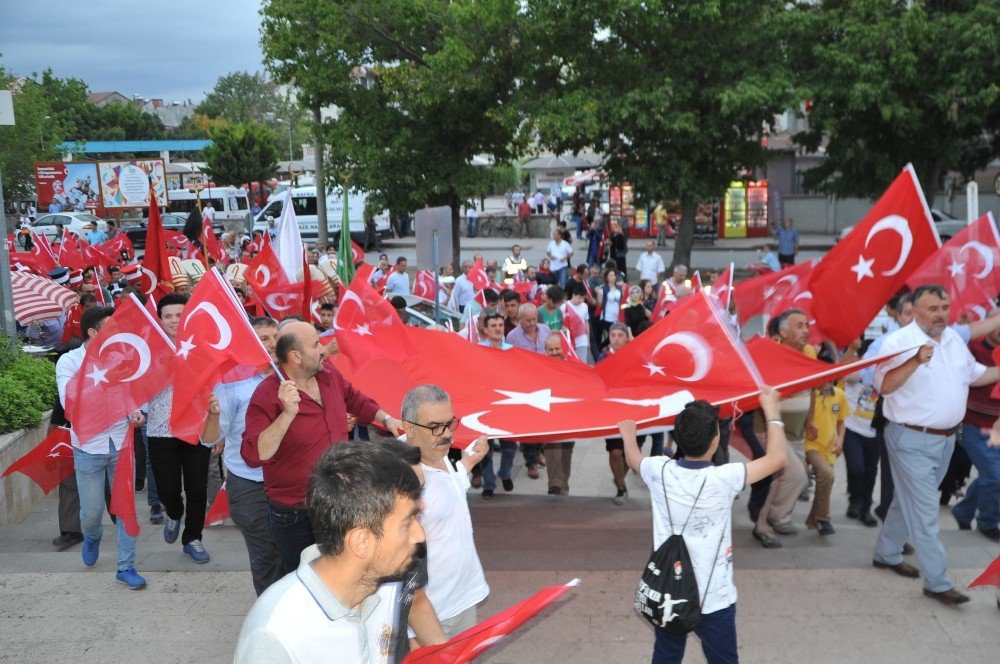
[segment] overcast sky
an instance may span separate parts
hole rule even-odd
[[[0,0],[0,62],[8,71],[21,76],[51,68],[57,76],[84,79],[92,92],[117,91],[127,96],[135,94],[169,100],[193,100],[196,104],[213,86],[220,75],[243,70],[254,72],[263,70],[259,41],[259,0],[100,0],[76,2],[69,0]]]

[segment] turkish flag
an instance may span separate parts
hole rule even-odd
[[[562,357],[565,360],[583,363],[584,362],[577,353],[574,345],[571,332],[565,327],[558,332]]]
[[[145,251],[142,270],[144,276],[142,283],[145,295],[152,295],[158,299],[173,291],[172,280],[172,275],[169,263],[169,252],[166,246],[159,207],[155,203],[149,206]]]
[[[984,572],[968,585],[969,588],[980,586],[995,586],[1000,587],[1000,557],[997,557],[984,571]]]
[[[908,165],[880,198],[861,222],[842,240],[829,251],[812,273],[807,289],[814,297],[813,313],[819,330],[841,347],[858,338],[878,312],[923,262],[940,248],[941,244],[927,205],[912,166]]]
[[[561,309],[563,316],[563,328],[569,332],[571,338],[570,341],[571,345],[575,345],[578,338],[588,334],[587,326],[576,312],[570,307],[568,303],[564,303]]]
[[[700,276],[700,272],[696,270],[693,275],[691,281],[691,285],[693,292],[704,290],[704,286]]]
[[[44,234],[38,235],[34,231],[30,231],[33,242],[33,247],[31,253],[36,272],[41,275],[46,275],[52,270],[56,269],[58,265],[54,254]]]
[[[66,267],[72,270],[82,270],[86,267],[86,263],[80,251],[80,244],[81,240],[75,235],[66,229],[64,229],[62,239],[59,246],[58,261],[61,266]]]
[[[481,291],[489,287],[490,283],[482,261],[480,258],[474,264],[467,277],[473,286],[474,290]]]
[[[140,531],[135,508],[135,479],[134,426],[129,426],[124,440],[118,455],[113,481],[109,511],[123,521],[126,533],[135,538]]]
[[[652,312],[651,321],[655,322],[665,317],[669,312],[670,307],[677,299],[672,289],[665,283],[659,285],[657,300]]]
[[[956,323],[966,313],[983,320],[1000,290],[1000,240],[992,213],[987,213],[959,232],[930,257],[907,279],[906,283],[912,290],[923,284],[936,284],[944,286],[948,292],[950,304],[950,323]]]
[[[202,236],[202,242],[205,256],[214,260],[218,263],[228,263],[228,258],[225,248],[216,236],[210,219],[206,217],[203,221]]]
[[[94,288],[94,295],[97,304],[103,307],[109,306],[109,304],[105,298],[103,289],[98,279],[96,270],[92,271],[91,284]]]
[[[711,286],[710,297],[722,307],[724,311],[729,311],[730,300],[732,296],[733,284],[734,264],[732,262],[715,280]]]
[[[380,278],[374,285],[375,290],[379,293],[383,293],[386,286],[389,276],[395,272],[395,266],[391,266]]]
[[[308,322],[312,322],[314,318],[312,309],[313,303],[313,292],[311,274],[306,252],[304,249],[302,259],[302,290],[301,315],[304,321]]]
[[[129,260],[134,259],[134,248],[132,243],[124,233],[119,233],[115,238],[106,242],[96,245],[95,248],[103,253],[117,262],[121,262],[123,254]]]
[[[74,338],[82,338],[81,322],[82,312],[82,308],[80,304],[76,303],[68,310],[63,329],[63,333],[61,339],[61,343],[65,344],[70,342]]]
[[[365,257],[365,253],[361,246],[360,246],[355,242],[351,239],[351,245],[352,259],[356,265],[362,262]]]
[[[138,409],[170,384],[174,349],[159,323],[133,294],[128,296],[88,346],[80,369],[67,385],[65,398],[67,419],[71,422],[79,440],[83,442],[91,441],[114,424]]]
[[[74,473],[73,453],[69,428],[57,427],[42,441],[26,454],[15,461],[2,473],[3,478],[14,472],[20,472],[28,477],[34,482],[47,494],[55,488],[65,479]]]
[[[737,315],[740,324],[744,325],[753,318],[760,316],[770,318],[791,307],[800,307],[799,301],[804,297],[803,293],[807,292],[810,278],[814,270],[814,263],[810,260],[793,265],[778,272],[772,272],[745,280],[735,285],[732,290],[732,297],[736,299]]]
[[[459,332],[460,336],[471,343],[476,344],[480,343],[480,338],[478,333],[477,318],[478,317],[469,315],[463,330]],[[450,318],[448,322],[450,325]]]
[[[294,313],[301,313],[303,289],[302,285],[289,280],[270,242],[266,242],[260,251],[250,262],[245,273],[245,280],[258,298],[261,304],[276,320]]]
[[[413,295],[432,300],[434,299],[435,279],[433,270],[418,270],[415,276],[412,292]]]
[[[207,413],[208,399],[213,388],[236,366],[257,367],[270,363],[270,358],[250,324],[245,312],[228,282],[215,270],[209,270],[201,280],[184,309],[177,335],[177,349],[173,364],[174,389],[170,425],[174,436],[196,445]]]
[[[167,249],[172,253],[179,255],[190,248],[194,247],[193,243],[185,236],[181,232],[165,229],[163,229],[162,235]],[[189,258],[192,256],[184,256]]]
[[[509,635],[528,620],[543,610],[571,589],[579,585],[579,579],[575,579],[566,584],[544,588],[529,598],[503,611],[454,637],[446,643],[432,646],[426,646],[413,651],[403,660],[403,664],[462,664],[472,661],[487,649]]]
[[[340,356],[354,368],[366,365],[369,357],[382,357],[391,361],[400,361],[417,350],[406,334],[406,327],[392,305],[372,288],[365,279],[356,274],[348,288],[342,291],[334,323],[340,348]]]
[[[225,482],[224,481],[217,495],[213,501],[205,519],[205,526],[220,524],[230,516],[230,506]]]

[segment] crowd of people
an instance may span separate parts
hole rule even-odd
[[[233,520],[245,540],[254,590],[259,596],[240,633],[236,662],[313,660],[336,650],[348,661],[398,661],[414,645],[439,644],[477,623],[476,607],[490,592],[476,549],[467,494],[475,488],[486,501],[514,489],[514,462],[520,450],[528,480],[541,480],[543,468],[550,496],[569,495],[575,440],[542,444],[482,438],[463,451],[451,446],[458,421],[448,394],[434,384],[412,387],[397,416],[351,385],[327,359],[338,350],[320,337],[335,331],[336,289],[331,287],[319,308],[319,322],[252,316],[250,323],[274,364],[253,377],[215,387],[198,445],[179,440],[170,429],[171,389],[166,390],[93,441],[73,439],[76,472],[59,487],[60,534],[52,544],[62,550],[81,543],[83,563],[93,567],[101,553],[102,519],[123,439],[131,426],[136,433],[137,489],[146,488],[150,523],[162,524],[165,543],[181,542],[181,554],[196,564],[211,560],[202,538],[208,501],[224,478]],[[650,488],[656,548],[687,521],[693,527],[687,542],[703,598],[698,632],[709,662],[736,662],[735,589],[732,579],[732,502],[749,487],[747,506],[755,540],[770,550],[800,530],[793,517],[798,502],[813,501],[802,525],[825,538],[837,533],[830,507],[837,458],[846,459],[848,508],[845,517],[880,531],[873,539],[873,566],[909,578],[923,577],[924,594],[946,605],[968,602],[949,577],[938,525],[938,508],[960,494],[972,464],[979,472],[951,511],[959,526],[1000,542],[1000,403],[989,394],[1000,374],[992,355],[1000,340],[1000,315],[972,324],[948,325],[949,300],[945,289],[930,284],[895,297],[887,306],[893,322],[879,339],[857,339],[845,348],[811,344],[809,316],[790,308],[769,320],[767,337],[799,353],[832,362],[904,350],[892,359],[837,381],[782,398],[767,388],[756,410],[725,419],[706,402],[689,403],[669,430],[638,436],[634,423],[620,423],[620,437],[605,440],[616,505],[629,498],[624,476],[632,468]],[[477,255],[455,274],[448,265],[436,277],[443,286],[441,303],[473,323],[480,344],[502,350],[514,348],[564,358],[570,350],[585,362],[598,363],[648,331],[676,303],[696,291],[683,264],[668,271],[653,239],[630,265],[614,238],[622,231],[612,223],[606,252],[591,225],[587,259],[576,260],[572,239],[564,224],[556,225],[542,262],[531,267],[518,244],[502,261]],[[80,369],[88,345],[108,320],[118,299],[132,293],[144,301],[139,264],[130,262],[100,280],[95,269],[57,269],[48,276],[78,293],[80,305],[66,318],[34,324],[22,332],[39,343],[60,348],[52,426],[64,425],[65,388]],[[370,278],[404,318],[411,281],[407,259],[380,254]],[[182,272],[155,306],[164,333],[173,341],[196,278]],[[118,520],[116,580],[136,590],[148,583],[135,568],[136,543]],[[654,662],[681,661],[685,638],[657,628]],[[799,242],[789,222],[778,234],[780,264],[793,259]],[[729,439],[737,430],[753,454],[748,463],[731,462]],[[335,247],[319,247],[309,258],[320,270],[336,260]],[[246,297],[237,270],[226,273]],[[479,268],[490,286],[473,287]],[[651,441],[648,459],[640,451],[646,437]],[[881,474],[879,505],[873,492]]]

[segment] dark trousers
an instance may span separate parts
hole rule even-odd
[[[271,535],[283,563],[285,574],[295,571],[299,564],[302,551],[306,548],[315,543],[315,539],[308,514],[305,509],[284,506],[268,501],[268,522]]]
[[[262,482],[257,482],[240,477],[230,472],[227,477],[226,485],[230,506],[230,517],[242,534],[247,548],[254,588],[258,596],[284,575],[284,563],[270,533],[267,503]]]
[[[538,460],[538,453],[542,446],[541,444],[533,443],[520,443],[521,450],[526,467],[533,467],[537,466]]]
[[[873,491],[878,472],[879,460],[879,447],[876,438],[868,438],[847,428],[845,432],[843,448],[844,456],[847,468],[847,490],[850,505],[858,508],[862,514],[868,513],[871,509],[873,502]]]
[[[972,464],[964,448],[957,443],[952,454],[947,472],[939,487],[941,494],[941,505],[947,505],[951,497],[963,487],[971,472]]]
[[[738,662],[737,641],[735,619],[735,603],[728,607],[708,614],[703,614],[694,632],[701,640],[703,652],[708,664],[729,664]],[[655,628],[655,641],[652,664],[680,664],[683,659],[688,635],[672,634],[660,628]]]
[[[884,522],[894,496],[894,485],[891,471],[891,467],[884,436],[884,427],[874,427],[876,432],[876,441],[879,449],[880,465],[880,503],[874,510],[875,514]]]
[[[199,444],[191,444],[176,438],[163,438],[149,437],[149,455],[160,501],[170,519],[179,520],[184,516],[184,528],[182,534],[182,544],[201,539],[207,508],[207,485],[211,449]],[[185,511],[185,498],[187,503]]]
[[[765,456],[765,451],[753,428],[755,410],[742,415],[736,420],[736,424],[751,450],[753,460]],[[751,485],[751,492],[748,502],[748,509],[761,509],[766,501],[770,488],[772,477],[768,476]]]

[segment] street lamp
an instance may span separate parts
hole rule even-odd
[[[278,123],[286,123],[288,130],[288,138],[289,158],[289,162],[293,161],[292,131],[292,125],[291,121],[286,121],[281,118],[275,117],[274,116],[273,120]]]

